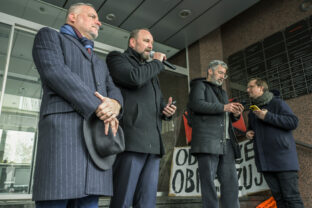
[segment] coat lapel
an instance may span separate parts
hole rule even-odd
[[[83,45],[75,38],[69,35],[65,35],[67,34],[63,35],[68,39],[72,41],[72,42],[78,46],[78,47],[82,52],[86,58],[90,61],[91,61],[91,56]]]

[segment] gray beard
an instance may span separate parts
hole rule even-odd
[[[211,81],[212,83],[218,86],[222,86],[223,82],[221,83],[216,80],[213,78]]]
[[[221,82],[221,83],[216,80],[214,75],[213,74],[210,78],[210,82],[218,86],[222,86],[223,82]]]

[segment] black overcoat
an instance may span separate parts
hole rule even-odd
[[[225,137],[225,119],[224,104],[228,103],[228,97],[225,91],[220,87],[219,88],[220,97],[222,98],[223,102],[221,102],[212,87],[217,87],[212,84],[208,82],[204,79],[196,79],[191,82],[191,89],[188,106],[193,111],[192,120],[192,131],[191,152],[192,154],[201,153],[219,154],[221,155],[226,152]],[[237,140],[234,133],[232,125],[232,121],[235,121],[240,118],[235,118],[232,113],[229,118],[229,132],[230,138],[234,152],[239,150],[237,148]],[[236,157],[239,157],[239,151],[237,153]]]
[[[161,112],[167,103],[163,100],[157,76],[164,68],[163,64],[157,60],[153,60],[149,62],[141,61],[140,56],[137,52],[130,48],[129,48],[123,53],[115,51],[110,53],[107,57],[107,63],[112,77],[115,83],[121,90],[124,100],[123,116],[120,122],[120,124],[123,128],[125,135],[126,147],[126,151],[145,153],[157,154],[164,155],[164,149],[161,137],[161,131],[162,125],[161,120],[166,118]]]

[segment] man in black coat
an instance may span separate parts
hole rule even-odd
[[[269,91],[267,83],[263,80],[259,78],[251,78],[247,87],[247,91],[251,99],[253,104],[257,105],[260,109],[249,113],[248,118],[248,130],[245,136],[249,139],[254,139],[255,160],[258,171],[263,173],[266,181],[271,190],[272,194],[276,201],[278,208],[303,208],[303,205],[298,188],[298,177],[297,172],[299,168],[298,159],[296,149],[296,145],[291,131],[298,127],[298,119],[287,104],[280,98],[275,96]]]
[[[107,63],[112,77],[117,86],[120,87],[124,100],[123,118],[121,119],[120,124],[123,128],[125,135],[126,148],[125,152],[119,154],[114,167],[114,195],[111,200],[110,208],[139,207],[149,208],[155,206],[158,180],[159,165],[160,157],[164,154],[164,150],[161,135],[161,120],[170,118],[175,112],[176,108],[172,103],[172,98],[170,97],[167,104],[163,99],[157,76],[164,68],[162,61],[166,59],[165,53],[154,52],[152,61],[147,62],[150,56],[153,45],[153,38],[150,32],[146,29],[139,29],[132,32],[129,39],[129,47],[124,53],[116,52],[111,52],[107,57]]]
[[[222,83],[227,77],[226,72],[228,67],[223,61],[215,60],[209,63],[206,79],[195,80],[191,82],[191,91],[188,106],[194,112],[192,116],[192,132],[191,153],[197,158],[198,162],[202,196],[203,208],[218,208],[219,206],[214,180],[217,173],[221,188],[221,202],[222,208],[239,208],[238,193],[238,181],[235,164],[235,158],[240,157],[240,154],[237,141],[233,131],[232,121],[238,120],[244,108],[240,103],[228,103],[228,98],[226,93],[222,88]]]

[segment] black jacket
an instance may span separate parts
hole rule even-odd
[[[188,104],[190,109],[194,112],[192,116],[192,133],[191,152],[192,154],[201,153],[220,154],[224,154],[226,150],[225,139],[225,119],[224,104],[228,103],[228,98],[226,92],[220,87],[218,87],[208,82],[204,79],[197,79],[191,82],[191,90]],[[230,114],[229,118],[229,129],[230,139],[236,153],[236,158],[240,156],[236,138],[234,134],[231,120],[234,121],[238,119],[233,116],[233,114]]]
[[[166,104],[162,97],[157,76],[164,68],[163,64],[159,60],[154,60],[150,62],[140,61],[140,55],[130,47],[123,53],[113,51],[107,57],[107,64],[114,82],[121,90],[124,100],[123,116],[120,122],[125,134],[126,146],[126,151],[157,154],[164,155],[164,150],[161,135],[161,119],[165,118],[162,111]]]

